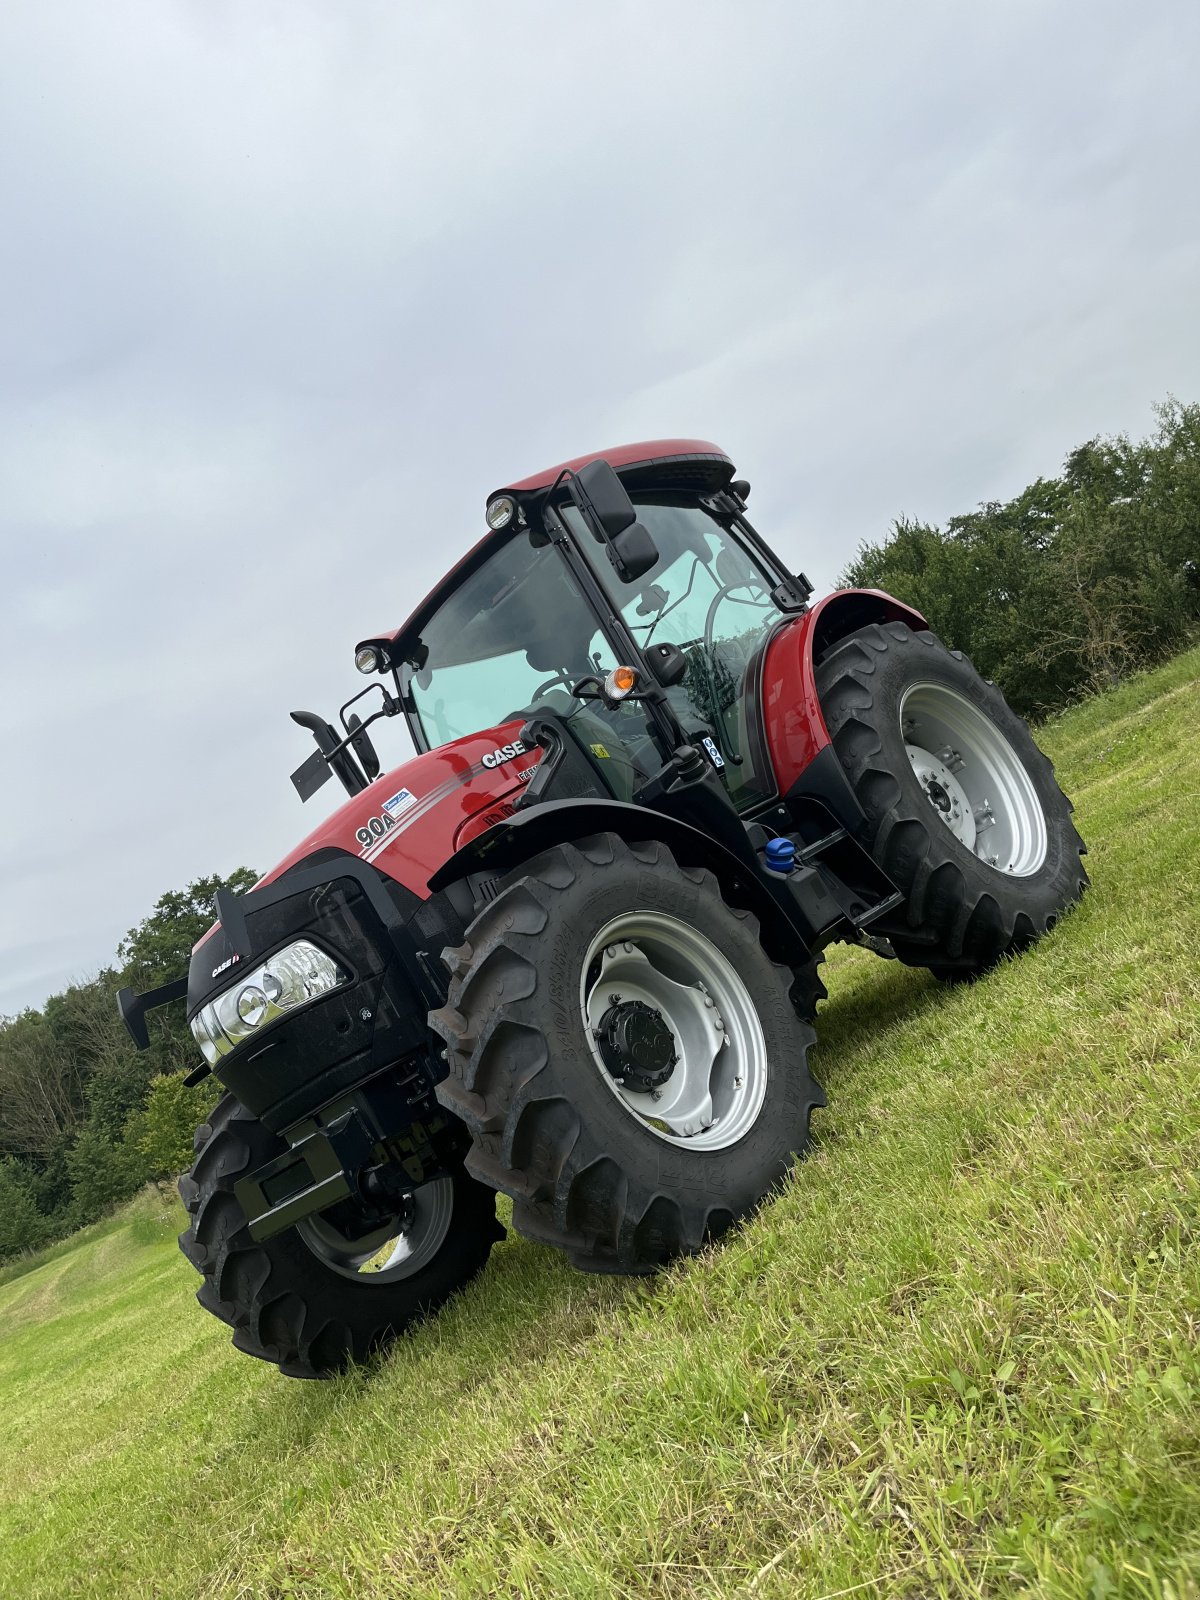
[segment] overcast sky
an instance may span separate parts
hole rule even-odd
[[[332,786],[302,811],[287,778],[309,749],[290,708],[332,710],[354,690],[353,643],[402,619],[443,568],[479,537],[489,490],[569,455],[639,437],[694,435],[719,441],[753,483],[752,514],[768,540],[827,588],[862,538],[879,538],[899,513],[935,520],[1016,491],[1094,433],[1151,431],[1155,400],[1200,400],[1200,97],[1196,92],[1200,8],[1184,4],[874,3],[747,0],[619,3],[363,0],[32,0],[0,9],[0,1013],[15,1011],[110,962],[118,939],[166,890],[243,863],[265,871],[336,799]],[[403,737],[389,728],[380,745],[398,761]]]

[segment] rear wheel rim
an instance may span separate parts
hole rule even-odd
[[[658,1139],[690,1149],[713,1151],[727,1148],[749,1133],[762,1111],[769,1076],[766,1044],[758,1012],[748,988],[729,960],[699,930],[666,913],[642,910],[611,919],[592,939],[583,966],[580,993],[582,1018],[594,1062],[605,1084],[631,1115]],[[673,1037],[676,1062],[665,1081],[652,1093],[633,1089],[605,1059],[598,1042],[602,1023],[614,1005],[638,1002],[656,1012]]]
[[[410,1278],[433,1261],[449,1233],[453,1212],[453,1180],[445,1175],[411,1192],[404,1215],[396,1217],[374,1230],[359,1237],[349,1238],[327,1217],[320,1214],[305,1218],[297,1226],[298,1233],[312,1253],[338,1275],[373,1287]]]
[[[900,700],[900,725],[909,761],[931,807],[941,822],[979,861],[1006,875],[1023,878],[1037,872],[1045,862],[1049,840],[1044,810],[1025,764],[993,722],[961,694],[943,685],[924,682],[911,685]]]

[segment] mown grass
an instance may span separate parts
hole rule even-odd
[[[954,990],[856,951],[835,953],[816,1066],[831,1095],[816,1154],[736,1239],[650,1284],[581,1278],[544,1249],[513,1239],[454,1307],[370,1370],[327,1385],[294,1385],[230,1351],[221,1328],[192,1303],[193,1272],[175,1251],[176,1209],[152,1195],[0,1289],[0,1593],[7,1596],[757,1596],[1132,1596],[1187,1600],[1200,1596],[1200,1107],[1200,651],[1056,721],[1043,732],[1091,845],[1092,894],[1037,950],[973,987]]]

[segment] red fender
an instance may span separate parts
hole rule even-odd
[[[778,631],[770,640],[763,660],[762,703],[767,746],[779,791],[785,795],[819,752],[831,743],[820,704],[815,679],[816,663],[831,644],[871,622],[899,621],[918,631],[928,628],[927,622],[918,612],[880,590],[843,590],[832,593]]]

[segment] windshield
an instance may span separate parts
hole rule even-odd
[[[747,705],[751,663],[760,642],[783,615],[771,598],[772,580],[721,522],[691,498],[666,495],[636,500],[637,515],[653,537],[660,559],[644,577],[631,585],[622,584],[606,558],[594,564],[613,601],[638,644],[673,643],[688,657],[685,678],[667,692],[685,732],[706,731],[715,738],[726,762],[724,777],[733,801],[742,809],[774,794],[774,783],[764,758],[755,764],[751,729],[753,713]],[[561,509],[580,542],[596,546],[573,504]]]
[[[501,547],[470,575],[422,629],[420,643],[427,652],[421,669],[413,671],[408,684],[426,740],[431,747],[499,725],[531,711],[552,694],[544,709],[562,709],[563,694],[580,678],[614,666],[613,652],[597,629],[595,616],[575,585],[564,560],[552,547],[535,548],[520,534]]]

